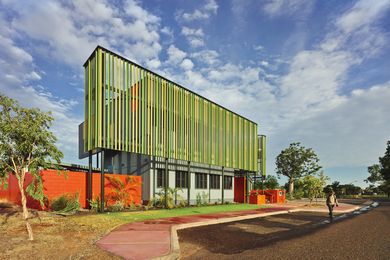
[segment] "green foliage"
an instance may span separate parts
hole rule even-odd
[[[176,207],[181,207],[186,205],[186,203],[183,197],[179,195],[178,196],[178,191],[182,191],[182,189],[180,188],[172,188],[168,187],[166,193],[164,188],[162,191],[156,194],[159,196],[154,197],[149,203],[149,205],[154,207],[172,209]]]
[[[304,147],[299,143],[292,143],[289,147],[281,151],[281,153],[277,156],[276,161],[276,173],[279,175],[283,175],[289,178],[289,182],[290,184],[289,189],[289,193],[293,193],[294,181],[299,179],[303,177],[303,176],[316,174],[322,167],[319,164],[319,159],[313,149]]]
[[[116,201],[113,205],[109,205],[107,209],[108,211],[115,212],[119,212],[125,210],[126,207],[124,203],[122,202],[124,201]]]
[[[196,204],[197,206],[208,205],[208,201],[209,195],[203,191],[202,194],[198,193],[197,192],[196,199]]]
[[[4,184],[4,179],[8,177],[8,173],[16,176],[19,182],[24,182],[26,171],[33,175],[33,181],[26,190],[29,195],[40,202],[43,207],[44,201],[42,179],[39,170],[49,168],[53,162],[59,163],[63,155],[55,146],[56,138],[49,129],[52,124],[53,118],[50,112],[46,113],[34,108],[23,108],[14,100],[0,94],[0,177]]]
[[[368,167],[367,169],[370,175],[365,181],[366,183],[370,183],[375,184],[375,183],[383,181],[383,177],[381,173],[381,165],[377,164],[375,164],[373,165]]]
[[[305,195],[310,199],[310,203],[312,202],[314,198],[324,197],[323,196],[323,190],[327,180],[330,178],[326,177],[322,171],[318,176],[319,177],[312,175],[306,175],[302,180],[303,187]]]
[[[280,186],[279,185],[278,181],[276,177],[272,175],[267,175],[264,182],[262,181],[255,181],[254,184],[254,189],[258,189],[262,190],[269,189],[276,189]]]
[[[64,194],[60,196],[52,201],[51,206],[52,210],[60,214],[68,215],[76,213],[80,208],[79,198],[79,194],[77,193],[75,194]]]
[[[388,194],[388,197],[390,197],[390,139],[387,143],[387,145],[386,150],[384,156],[380,157],[379,158],[379,164],[375,164],[367,168],[370,175],[365,181],[377,185],[378,190],[380,191]]]
[[[95,212],[99,212],[100,210],[101,205],[100,204],[100,200],[99,196],[96,196],[95,199],[90,200],[88,201],[90,206],[91,211]]]

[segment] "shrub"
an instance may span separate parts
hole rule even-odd
[[[178,188],[168,188],[166,194],[164,189],[160,192],[156,194],[159,195],[155,197],[150,200],[148,205],[151,206],[170,209],[177,207],[181,207],[187,205],[187,204],[183,198],[183,197],[177,194],[178,191],[182,191],[182,189]],[[167,201],[167,205],[165,205],[165,201]]]
[[[80,208],[79,198],[79,194],[77,193],[75,194],[64,194],[60,196],[52,201],[51,206],[52,210],[58,213],[63,214],[73,214],[77,212]]]
[[[89,200],[89,204],[91,209],[91,211],[95,212],[99,212],[100,210],[100,200],[99,196],[96,196],[95,199]]]
[[[119,212],[124,210],[125,208],[125,204],[121,201],[117,201],[112,205],[108,206],[108,211],[115,212]]]

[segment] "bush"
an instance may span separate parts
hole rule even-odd
[[[152,206],[154,207],[171,209],[177,207],[181,207],[187,205],[186,201],[183,198],[183,197],[178,194],[177,195],[178,191],[182,191],[182,189],[178,188],[172,188],[168,187],[166,195],[164,189],[160,192],[156,194],[159,196],[154,197],[149,201],[148,206]],[[167,201],[167,205],[165,205],[165,201]]]
[[[125,204],[121,201],[117,201],[112,205],[108,206],[108,211],[115,212],[119,212],[124,210],[125,208]]]
[[[95,212],[99,212],[100,210],[101,202],[100,204],[100,199],[97,195],[95,198],[96,199],[89,200],[89,204],[91,209],[91,211]]]
[[[77,212],[80,208],[79,198],[79,194],[77,193],[75,194],[64,194],[53,200],[51,204],[51,209],[56,212],[58,213],[65,214],[73,214]]]

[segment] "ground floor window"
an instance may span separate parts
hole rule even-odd
[[[211,174],[210,175],[210,189],[220,189],[220,177],[219,175]]]
[[[165,170],[163,169],[157,169],[157,186],[158,188],[165,187]]]
[[[198,189],[207,189],[207,174],[201,173],[195,173],[195,188]]]
[[[176,171],[176,188],[188,188],[188,173],[184,171]]]
[[[231,190],[232,188],[232,176],[224,176],[224,189]]]

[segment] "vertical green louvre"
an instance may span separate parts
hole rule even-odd
[[[265,142],[258,142],[257,128],[256,124],[201,97],[105,49],[98,47],[85,64],[85,107],[84,146],[86,151],[102,148],[171,158],[252,171],[258,171],[258,157],[259,143],[265,151]]]

